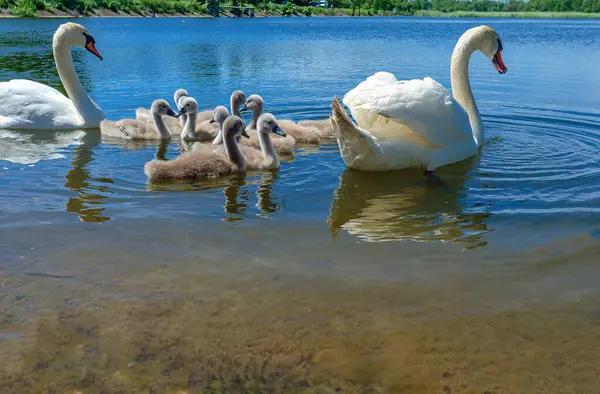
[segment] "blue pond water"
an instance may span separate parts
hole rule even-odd
[[[576,20],[365,18],[145,19],[131,18],[79,19],[93,34],[104,62],[81,50],[74,50],[74,61],[83,84],[110,120],[134,116],[135,109],[161,97],[170,100],[175,89],[185,87],[204,109],[227,103],[233,89],[262,95],[266,109],[279,117],[295,120],[327,118],[333,95],[341,96],[376,71],[391,71],[400,79],[432,77],[449,88],[449,63],[456,40],[466,29],[481,24],[491,24],[502,36],[507,74],[499,75],[486,57],[476,52],[470,64],[471,83],[484,123],[486,142],[479,156],[439,170],[440,183],[427,182],[420,172],[361,173],[345,169],[335,142],[302,146],[276,170],[201,182],[153,185],[147,182],[142,165],[155,157],[175,158],[181,149],[177,140],[165,144],[104,141],[98,131],[0,131],[0,311],[8,317],[0,323],[0,341],[19,343],[36,311],[57,311],[98,304],[108,308],[111,324],[136,321],[112,311],[110,299],[150,301],[181,297],[201,309],[189,313],[210,324],[215,315],[205,315],[204,302],[225,299],[245,300],[260,289],[276,294],[268,308],[274,317],[297,313],[314,334],[323,329],[324,343],[339,336],[366,335],[360,342],[370,349],[351,360],[384,360],[384,365],[396,367],[385,355],[413,354],[408,351],[379,351],[369,348],[367,336],[399,325],[392,317],[411,323],[431,322],[436,330],[441,316],[475,311],[486,315],[536,302],[574,311],[570,303],[584,295],[598,295],[600,210],[600,22]],[[60,20],[3,20],[0,24],[0,80],[28,78],[61,88],[51,53],[51,38]],[[576,365],[588,359],[577,352],[594,351],[585,338],[595,330],[572,317],[555,320],[528,310],[521,318],[501,316],[490,326],[521,330]],[[551,364],[552,356],[540,355],[529,364],[525,350],[494,369],[500,387],[521,376],[541,376],[553,388],[588,390],[581,365],[556,382],[546,378],[565,366]],[[449,324],[459,350],[448,353],[467,355],[452,366],[481,354],[502,355],[504,343],[484,343],[476,322],[466,329]],[[266,295],[250,305],[241,305],[232,320],[242,322],[222,329],[227,338],[245,338],[240,327],[274,327],[286,334],[286,330],[260,315]],[[51,337],[42,337],[36,346],[50,348],[29,358],[42,362],[68,344],[55,345]],[[557,345],[545,330],[546,323],[569,339]],[[522,361],[524,366],[512,375],[502,375],[502,368]],[[232,284],[232,279],[252,273],[251,285]],[[169,314],[169,328],[188,320]],[[420,351],[398,371],[422,359]],[[183,330],[197,339],[210,334]],[[219,274],[222,280],[191,277]],[[433,382],[442,373],[432,366]],[[515,383],[517,387],[532,392],[534,387]],[[130,335],[145,337],[129,325]],[[349,376],[359,383],[364,375]],[[340,331],[326,331],[330,323]],[[482,392],[490,387],[474,384]]]

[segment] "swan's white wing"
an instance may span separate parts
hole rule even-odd
[[[358,106],[368,102],[370,94],[375,90],[383,86],[394,84],[399,81],[394,75],[388,72],[377,72],[377,73],[369,77],[344,95],[343,102],[349,108]]]
[[[83,120],[70,99],[65,96],[55,89],[43,84],[27,80],[13,80],[0,83],[0,128],[27,129],[41,129],[50,128],[61,129],[79,127],[83,124]]]
[[[384,86],[395,84],[398,81],[394,75],[388,72],[378,72],[371,76],[370,76],[353,89],[346,93],[342,101],[350,110],[358,125],[365,129],[370,129],[376,120],[373,116],[380,117],[374,114],[370,114],[364,111],[355,111],[356,108],[369,103],[370,95],[376,90]]]
[[[355,111],[373,114],[386,118],[395,124],[386,124],[387,127],[380,129],[372,126],[369,130],[375,135],[381,138],[388,138],[393,137],[393,126],[407,127],[426,142],[433,148],[441,148],[465,141],[472,142],[473,138],[467,113],[454,99],[450,93],[440,84],[429,77],[422,79],[416,79],[405,81],[400,81],[394,84],[382,86],[371,93],[367,102],[359,106]],[[407,130],[403,129],[399,131],[398,137],[403,138]]]

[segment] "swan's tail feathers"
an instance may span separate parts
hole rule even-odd
[[[347,166],[353,168],[357,168],[362,161],[366,160],[374,154],[378,148],[373,136],[367,131],[361,129],[353,123],[350,117],[344,109],[337,96],[335,96],[332,105],[331,124],[335,132],[342,157]]]
[[[351,128],[355,128],[355,126],[347,113],[344,109],[339,99],[336,94],[332,102],[332,111],[331,118],[332,126],[334,130],[338,136],[343,126]]]

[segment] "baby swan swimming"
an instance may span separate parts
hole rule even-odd
[[[100,124],[101,134],[105,136],[134,140],[154,140],[167,139],[171,138],[171,132],[163,120],[163,116],[166,115],[176,119],[176,114],[171,108],[166,100],[160,99],[153,102],[151,108],[151,113],[153,124],[135,119],[122,119],[116,122],[107,120],[103,120]]]
[[[286,137],[285,132],[281,130],[275,117],[269,113],[263,113],[259,118],[257,122],[258,129],[257,134],[260,150],[252,147],[240,144],[238,146],[246,161],[246,168],[256,170],[280,168],[280,160],[276,150],[273,145],[270,135],[272,133],[276,134],[282,137]],[[225,154],[226,152],[223,144],[217,145],[208,145],[196,143],[191,150],[195,151],[212,151],[210,152]],[[217,107],[214,114],[215,121],[223,122],[223,117],[228,113],[225,107]]]
[[[246,140],[240,141],[241,144],[252,147],[256,149],[260,149],[260,143],[257,132],[258,119],[262,114],[264,106],[264,102],[261,96],[254,94],[249,96],[242,110],[243,111],[252,110],[252,119],[250,123],[246,128],[247,133],[251,136]],[[276,151],[280,153],[292,153],[295,145],[297,141],[291,136],[287,135],[283,138],[274,138],[272,141],[273,146]]]
[[[321,138],[322,133],[318,128],[311,126],[297,124],[290,120],[278,120],[279,126],[288,136],[293,138],[295,142],[314,143],[318,143]],[[252,131],[256,129],[256,122],[262,111],[264,106],[264,102],[261,96],[253,93],[248,99],[245,107],[241,110],[252,110],[253,114],[252,122],[247,130],[252,137]]]
[[[335,139],[336,137],[335,132],[331,123],[330,117],[325,119],[317,120],[303,120],[298,122],[298,125],[303,126],[309,127],[313,127],[319,130],[321,135],[320,136],[321,139]]]
[[[163,119],[171,131],[172,135],[179,135],[181,131],[187,117],[182,115],[179,119],[173,118],[169,118]],[[148,109],[143,107],[139,107],[135,112],[135,119],[139,120],[144,122],[153,123],[152,113],[151,109]],[[175,91],[174,96],[175,107],[177,111],[181,108],[178,105],[179,100],[183,97],[188,96],[187,90],[183,89],[179,89]]]
[[[184,141],[209,141],[214,139],[219,130],[218,126],[213,123],[208,121],[198,124],[196,121],[197,117],[198,105],[197,101],[191,97],[182,97],[179,102],[181,108],[178,115],[187,115],[187,120],[181,134],[181,139]]]
[[[244,92],[240,90],[235,90],[230,97],[230,104],[231,114],[242,118],[240,111],[240,107],[245,104],[246,98]],[[213,141],[214,145],[222,144],[223,141],[222,137],[222,122],[217,119],[220,116],[216,114],[217,110],[221,111],[223,110],[226,112],[221,112],[221,118],[225,113],[228,115],[223,118],[223,122],[229,114],[226,108],[222,106],[218,106],[213,112],[213,115],[211,121],[212,123],[217,122],[221,125],[221,128],[217,136]],[[239,143],[239,136],[238,141]]]
[[[226,154],[204,151],[196,151],[185,153],[173,160],[168,161],[158,160],[153,160],[147,163],[144,168],[145,175],[152,181],[171,180],[182,180],[215,178],[227,175],[236,172],[245,171],[246,167],[246,161],[239,149],[235,138],[240,135],[248,137],[244,129],[242,119],[236,116],[230,116],[224,123],[224,143]]]

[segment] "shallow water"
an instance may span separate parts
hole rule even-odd
[[[449,88],[449,60],[456,40],[467,28],[484,23],[495,27],[503,39],[507,75],[499,75],[483,54],[473,56],[470,68],[472,86],[484,123],[487,141],[480,156],[439,170],[440,182],[427,182],[419,172],[361,173],[345,169],[335,141],[301,148],[276,171],[229,177],[218,181],[157,185],[147,184],[142,165],[155,157],[177,157],[180,144],[137,143],[102,140],[98,131],[32,132],[0,130],[0,344],[5,350],[0,377],[15,393],[53,386],[59,391],[74,388],[151,390],[219,388],[368,391],[532,392],[597,392],[598,358],[591,343],[598,340],[597,319],[600,192],[600,23],[596,21],[383,18],[153,19],[81,19],[94,36],[104,61],[76,49],[73,56],[82,82],[110,119],[132,116],[137,106],[147,107],[157,96],[170,100],[175,89],[185,87],[206,108],[225,103],[234,88],[261,95],[274,115],[296,120],[327,118],[330,102],[376,71],[387,70],[404,79],[431,76]],[[0,27],[0,80],[28,78],[60,87],[49,46],[58,20],[3,20]]]

